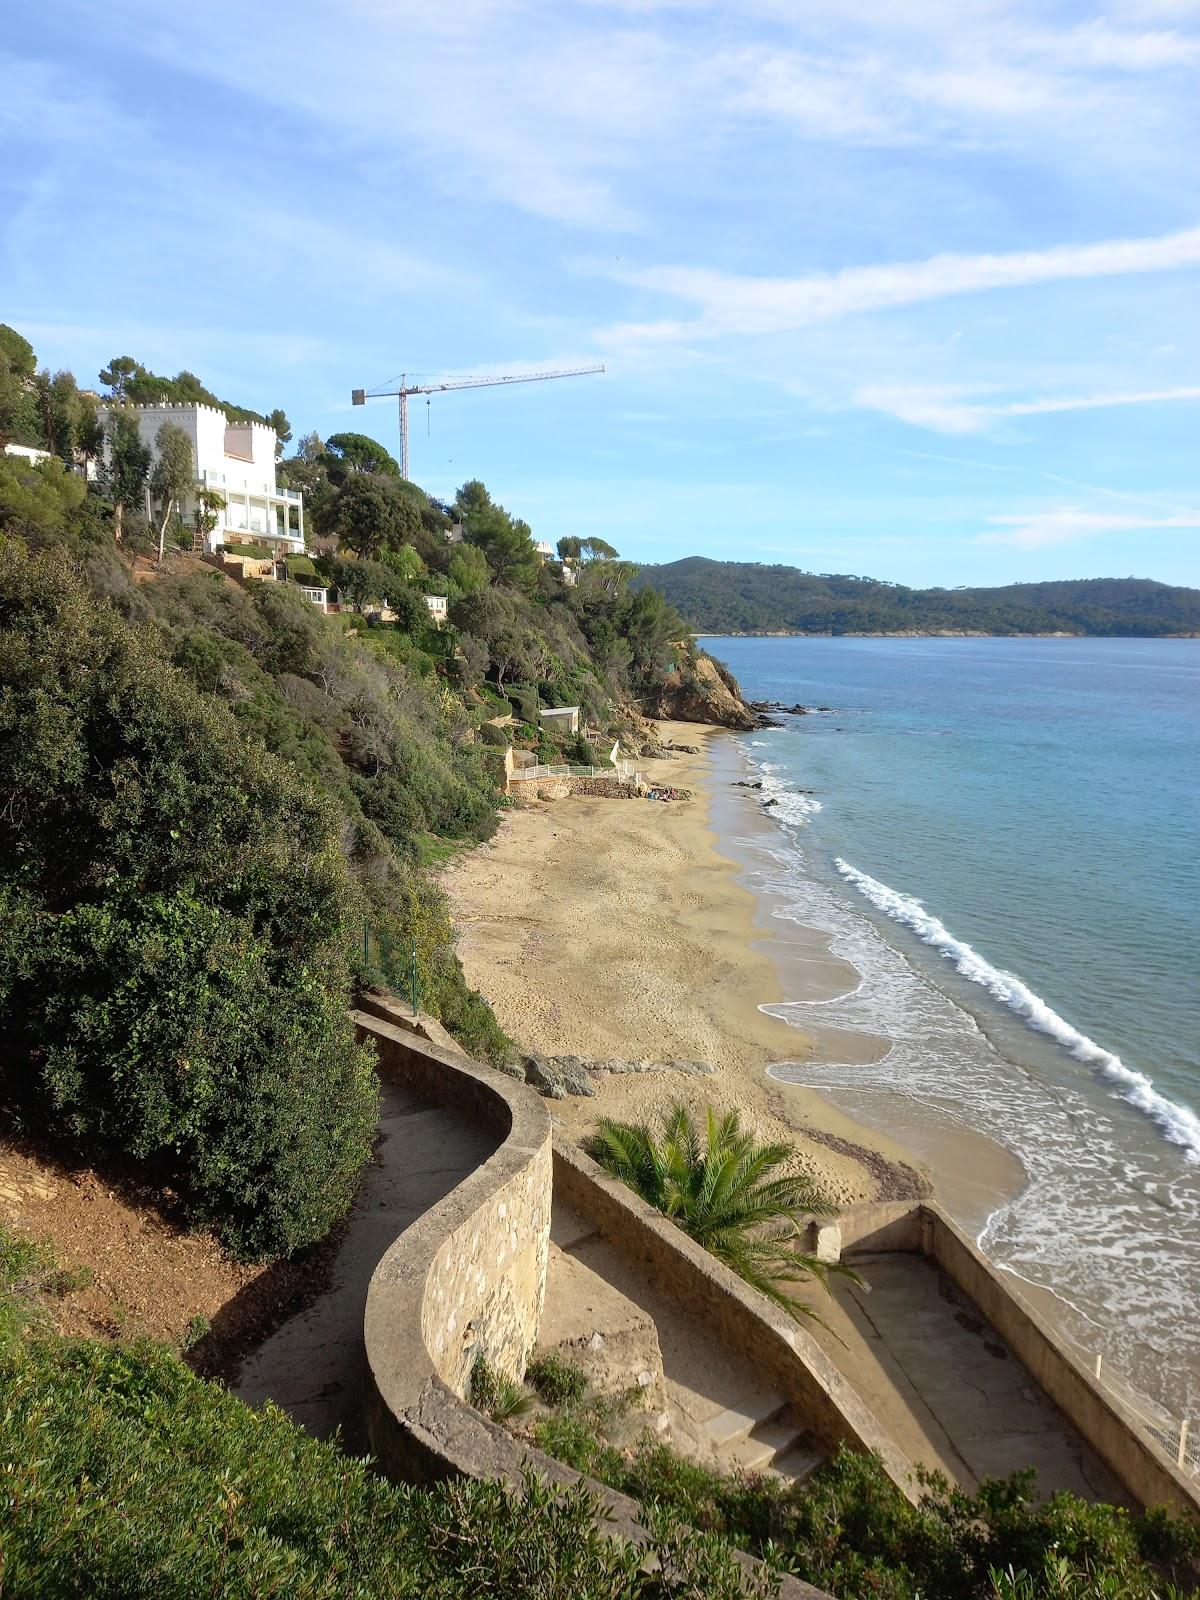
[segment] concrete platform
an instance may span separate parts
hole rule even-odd
[[[1002,1476],[1031,1465],[1038,1469],[1038,1486],[1044,1494],[1064,1489],[1089,1499],[1129,1503],[1119,1483],[973,1305],[932,1261],[920,1254],[892,1252],[855,1257],[852,1264],[869,1285],[869,1292],[834,1277],[832,1296],[813,1301],[829,1328],[811,1330],[842,1373],[857,1388],[896,1443],[913,1462],[939,1470],[969,1492],[986,1476]]]
[[[442,1198],[491,1154],[496,1141],[464,1121],[385,1084],[382,1091],[379,1142],[360,1186],[326,1293],[283,1324],[243,1365],[234,1392],[251,1406],[272,1399],[309,1432],[324,1438],[341,1428],[344,1446],[355,1452],[366,1451],[362,1396],[363,1320],[368,1282],[381,1257],[402,1231]]]

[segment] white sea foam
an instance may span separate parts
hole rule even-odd
[[[1031,1027],[1053,1038],[1075,1059],[1088,1066],[1112,1085],[1120,1097],[1152,1119],[1166,1138],[1181,1148],[1186,1160],[1200,1165],[1200,1116],[1160,1094],[1149,1077],[1132,1068],[1070,1024],[1016,976],[993,966],[967,943],[957,938],[915,898],[899,893],[838,857],[835,863],[840,874],[879,909],[894,920],[911,929],[926,944],[938,950],[965,978],[975,983],[1023,1019]]]
[[[783,770],[780,764],[759,759],[754,763],[762,781],[762,799],[773,803],[766,807],[777,820],[797,826],[804,826],[811,816],[824,810],[822,803],[813,796],[797,792],[778,776]]]

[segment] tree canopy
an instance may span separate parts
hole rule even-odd
[[[385,447],[365,434],[351,432],[340,432],[325,439],[325,450],[349,471],[386,476],[397,480],[402,477],[399,465]]]

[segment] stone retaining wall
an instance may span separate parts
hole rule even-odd
[[[381,1075],[424,1099],[457,1112],[497,1136],[497,1149],[487,1161],[394,1241],[374,1272],[368,1291],[364,1330],[368,1402],[368,1433],[379,1460],[402,1477],[430,1476],[429,1454],[417,1418],[432,1396],[462,1402],[474,1361],[481,1356],[498,1369],[519,1377],[536,1339],[545,1289],[551,1206],[550,1121],[541,1100],[502,1075],[421,1038],[387,1016],[388,1004],[368,998],[355,1017],[359,1036],[375,1044]]]
[[[577,795],[616,799],[638,799],[639,791],[635,786],[604,777],[563,776],[522,779],[518,771],[509,782],[507,791],[510,797],[520,801],[555,800]]]

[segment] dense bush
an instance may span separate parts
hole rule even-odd
[[[44,1131],[56,1130],[89,1150],[128,1156],[178,1191],[193,1219],[213,1224],[238,1251],[284,1254],[321,1236],[346,1207],[369,1147],[377,1092],[368,1060],[354,1046],[346,1015],[350,979],[342,956],[353,899],[330,807],[286,765],[242,737],[233,716],[174,671],[151,632],[133,628],[49,558],[26,558],[13,545],[0,552],[0,770],[5,774],[0,826],[0,905],[8,934],[0,950],[0,1080],[5,1100]]]
[[[259,1600],[268,1595],[300,1600],[469,1600],[484,1594],[500,1600],[731,1600],[748,1592],[721,1543],[658,1528],[658,1571],[643,1571],[643,1553],[598,1531],[592,1501],[580,1491],[558,1496],[530,1481],[522,1499],[494,1483],[461,1482],[426,1490],[391,1485],[332,1445],[308,1437],[271,1405],[258,1412],[189,1373],[172,1355],[153,1347],[12,1340],[0,1355],[0,1535],[4,1593],[46,1600]]]
[[[1196,1600],[1194,1560],[1200,1548],[1197,1524],[1159,1512],[1139,1515],[1063,1493],[1039,1501],[1034,1492],[1032,1471],[985,1482],[974,1496],[951,1488],[938,1475],[926,1478],[920,1505],[914,1506],[896,1490],[878,1459],[843,1449],[804,1483],[742,1474],[725,1474],[699,1465],[648,1439],[632,1451],[607,1443],[594,1411],[571,1405],[535,1425],[537,1444],[571,1466],[683,1522],[752,1552],[776,1551],[794,1574],[846,1600],[991,1600],[1001,1592],[992,1575],[1012,1571],[1015,1600]]]

